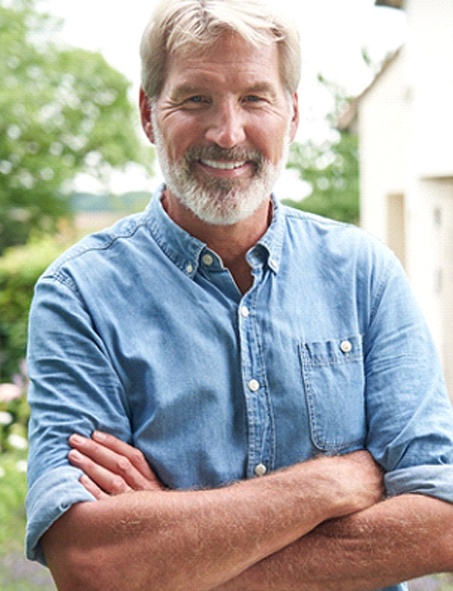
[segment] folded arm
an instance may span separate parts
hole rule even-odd
[[[83,438],[72,442],[80,453],[71,452],[71,460],[85,471],[84,484],[100,502],[79,504],[53,526],[43,541],[47,556],[61,589],[80,590],[94,576],[100,587],[113,589],[118,565],[127,573],[128,589],[141,589],[152,581],[161,589],[215,589],[219,591],[292,591],[299,588],[309,591],[357,591],[378,588],[430,573],[453,570],[453,505],[420,495],[405,495],[374,504],[370,503],[372,489],[377,500],[376,476],[366,454],[313,461],[262,479],[240,483],[217,491],[165,492],[138,451],[108,436],[101,446]],[[344,504],[353,492],[357,513],[345,514],[353,508]],[[91,570],[99,568],[99,559],[104,563],[102,582]],[[369,493],[357,488],[357,479],[362,479]],[[83,573],[83,581],[77,581],[73,573]],[[332,512],[345,513],[342,517],[333,517]],[[344,478],[349,479],[349,486],[345,488]]]
[[[405,495],[387,500],[359,513],[323,524],[288,547],[253,566],[240,576],[215,591],[264,591],[293,591],[298,588],[307,591],[370,591],[436,572],[449,572],[453,570],[453,505],[436,499],[419,495]]]
[[[198,491],[164,491],[155,480],[148,486],[138,484],[136,456],[123,456],[103,445],[84,439],[78,447],[79,455],[71,455],[71,460],[85,471],[88,477],[83,481],[100,502],[76,504],[54,524],[43,537],[42,542],[48,563],[60,591],[103,590],[141,591],[146,588],[197,591],[212,589],[226,583],[265,559],[289,546],[327,519],[333,519],[360,510],[377,502],[382,496],[382,480],[380,472],[365,451],[345,457],[317,459],[262,478],[237,483],[221,489]]]

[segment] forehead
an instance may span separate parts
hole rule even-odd
[[[190,84],[197,84],[201,81],[230,84],[243,83],[247,80],[252,85],[265,85],[281,86],[281,79],[278,47],[276,43],[256,46],[251,44],[234,34],[226,34],[221,37],[213,44],[209,46],[171,54],[168,58],[166,66],[166,78],[164,86],[171,87]]]

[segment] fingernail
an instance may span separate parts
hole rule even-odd
[[[76,444],[76,445],[81,444],[83,439],[82,438],[80,435],[76,434],[72,434],[69,439],[71,443]]]
[[[68,455],[70,460],[76,461],[80,461],[82,459],[82,455],[77,451],[75,450],[71,450]]]
[[[93,432],[92,437],[94,439],[98,441],[105,441],[106,437],[105,433],[97,430]]]

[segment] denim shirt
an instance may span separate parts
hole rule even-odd
[[[216,487],[241,479],[251,478],[323,454],[342,454],[366,448],[384,468],[387,494],[420,493],[453,502],[453,417],[433,343],[398,261],[385,246],[359,229],[278,205],[274,199],[274,218],[265,236],[246,254],[254,277],[253,287],[243,296],[218,256],[171,221],[160,204],[160,188],[144,213],[125,218],[112,228],[86,238],[57,260],[38,281],[30,318],[29,362],[31,404],[27,544],[28,557],[44,561],[38,540],[48,527],[75,502],[94,500],[78,481],[80,472],[68,463],[68,438],[74,431],[89,436],[94,429],[105,430],[141,449],[158,477],[169,488]]]

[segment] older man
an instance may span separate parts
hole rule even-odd
[[[400,267],[385,247],[355,228],[283,208],[271,194],[298,125],[299,48],[294,27],[259,0],[163,0],[145,33],[142,42],[143,78],[140,106],[143,129],[157,149],[165,179],[146,211],[81,242],[53,264],[39,281],[30,321],[31,438],[28,543],[28,556],[47,562],[61,591],[270,590],[293,591],[402,589],[401,580],[453,568],[453,420],[432,342]]]

